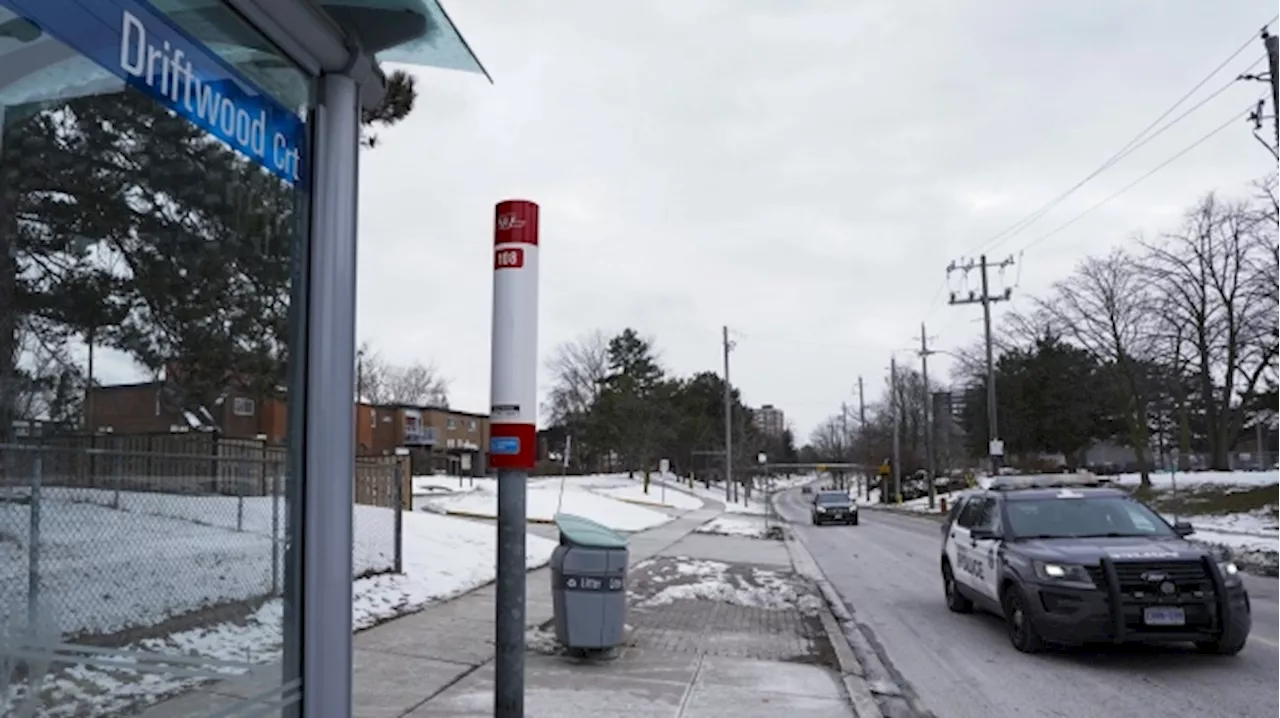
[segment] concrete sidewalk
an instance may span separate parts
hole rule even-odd
[[[800,585],[788,547],[781,541],[690,533],[646,558],[647,549],[636,550],[629,585],[631,635],[615,660],[596,662],[575,660],[561,654],[548,633],[533,630],[526,660],[525,715],[529,718],[566,718],[577,715],[611,718],[833,718],[856,715],[851,705],[822,613],[826,611],[819,592]],[[383,691],[385,696],[409,690],[416,677],[408,672],[388,674],[389,684],[376,685],[366,677],[355,714],[361,718],[407,715],[413,717],[487,718],[492,715],[493,671],[487,660],[402,715],[389,701],[369,702],[370,692]],[[550,584],[530,585],[530,600],[537,589],[549,602]],[[755,592],[757,599],[743,601],[734,592]],[[700,582],[698,572],[717,574],[710,582]],[[788,594],[793,602],[761,600]],[[704,511],[699,523],[716,513]],[[388,650],[404,651],[402,643]]]
[[[492,661],[494,654],[495,587],[492,583],[462,595],[357,633],[353,638],[354,713],[355,718],[392,718],[411,714],[431,699]],[[144,713],[144,718],[175,718],[209,714],[281,686],[279,663],[265,665],[245,676],[211,684],[161,703]],[[703,509],[687,512],[666,524],[628,536],[631,564],[645,560],[672,545],[721,512],[722,505],[705,503]],[[545,567],[527,572],[526,623],[533,630],[553,619],[549,569]],[[557,538],[555,527],[530,525],[530,533]],[[474,715],[492,715],[490,707]]]

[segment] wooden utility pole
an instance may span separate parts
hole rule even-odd
[[[1011,299],[1011,289],[1006,288],[1002,294],[993,296],[989,289],[989,268],[1003,269],[1014,264],[1012,256],[998,263],[989,264],[985,254],[976,262],[970,260],[961,264],[953,262],[947,267],[948,274],[954,271],[968,272],[977,268],[981,275],[981,294],[976,294],[971,290],[966,297],[958,297],[954,291],[950,294],[949,304],[956,305],[981,304],[983,308],[987,382],[987,405],[989,440],[988,444],[992,475],[997,474],[1003,463],[1003,442],[999,441],[991,317],[991,304]]]
[[[864,467],[861,485],[862,489],[862,495],[865,499],[868,494],[868,485],[870,481],[870,474],[872,459],[870,452],[870,446],[867,433],[863,378],[859,375],[858,379],[859,423],[866,463]]]
[[[920,335],[920,349],[918,353],[921,359],[924,402],[924,413],[923,417],[928,489],[928,505],[931,511],[935,503],[935,483],[936,471],[933,445],[934,423],[932,419],[932,393],[929,382],[928,365],[928,357],[932,354],[937,353],[928,348],[925,324],[922,321]]]
[[[730,377],[730,353],[732,345],[728,335],[728,326],[723,326],[722,331],[724,378],[723,397],[725,420],[724,426],[725,438],[724,460],[725,464],[724,474],[726,503],[733,501],[735,497],[731,493],[733,459],[732,446],[732,409]]]

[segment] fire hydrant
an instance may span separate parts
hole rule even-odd
[[[940,497],[939,501],[939,505],[940,513],[947,513],[948,510],[947,505],[947,497]]]

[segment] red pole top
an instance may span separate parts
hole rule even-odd
[[[526,200],[505,200],[498,203],[495,208],[494,244],[518,243],[538,246],[538,235],[539,207],[536,203]]]

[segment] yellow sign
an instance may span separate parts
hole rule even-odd
[[[883,463],[879,468],[878,472],[880,476],[887,476],[892,472],[888,463]]]
[[[820,472],[825,472],[826,470],[826,466],[821,464],[817,466],[817,471]]]

